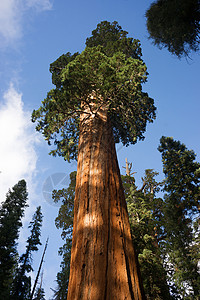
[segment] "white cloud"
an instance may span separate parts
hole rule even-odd
[[[36,133],[30,119],[30,113],[23,109],[22,94],[18,93],[11,83],[8,90],[3,94],[3,101],[1,101],[0,110],[0,138],[1,142],[0,151],[0,201],[4,200],[8,189],[13,187],[18,181],[24,178],[30,185],[34,174],[36,171],[37,154],[34,148],[36,143],[39,141],[37,133]]]
[[[3,47],[13,45],[22,37],[23,33],[23,19],[30,9],[34,9],[39,12],[46,10],[50,10],[52,7],[52,0],[0,0],[0,43]]]

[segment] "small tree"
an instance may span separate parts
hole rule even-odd
[[[13,279],[17,266],[17,249],[16,251],[18,236],[19,238],[19,230],[22,225],[21,220],[24,214],[24,210],[27,205],[27,197],[28,197],[25,180],[21,180],[8,192],[6,196],[6,200],[2,204],[0,211],[0,294],[2,298],[6,300],[10,299],[10,291]]]
[[[141,283],[137,260],[131,238],[129,221],[117,159],[115,147],[115,143],[120,141],[125,145],[134,144],[139,139],[144,139],[144,134],[147,122],[152,122],[155,117],[155,109],[153,100],[147,94],[142,91],[142,85],[147,79],[146,67],[141,58],[141,49],[138,41],[127,37],[127,33],[116,22],[110,23],[105,21],[98,24],[97,29],[92,32],[92,37],[87,39],[85,50],[80,54],[62,56],[51,65],[52,79],[57,88],[50,91],[39,109],[33,112],[33,121],[38,121],[37,130],[41,130],[48,142],[53,139],[57,149],[52,151],[53,155],[62,155],[69,160],[77,157],[78,149],[78,163],[74,212],[73,234],[68,295],[68,299],[112,299],[134,299],[143,299],[144,295]]]
[[[18,267],[17,274],[15,278],[14,283],[11,299],[16,300],[24,300],[30,298],[31,288],[31,277],[26,275],[29,273],[33,270],[32,265],[32,252],[34,251],[38,251],[38,245],[41,245],[40,238],[41,233],[42,219],[43,217],[41,211],[41,207],[39,206],[34,214],[29,226],[31,234],[30,235],[27,240],[26,251],[20,258],[19,263],[20,261],[20,266]]]
[[[146,12],[147,24],[147,28],[151,39],[153,40],[154,44],[160,47],[165,47],[173,54],[177,55],[179,58],[184,55],[188,56],[191,51],[195,51],[195,52],[199,50],[200,26],[200,5],[198,0],[157,0],[152,3],[150,7]]]

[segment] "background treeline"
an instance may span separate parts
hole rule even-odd
[[[200,260],[200,229],[199,225],[200,197],[200,164],[195,161],[195,155],[193,151],[187,149],[185,145],[171,138],[166,137],[162,137],[158,149],[162,155],[163,171],[165,175],[165,179],[161,182],[156,181],[157,172],[151,169],[147,169],[142,179],[143,183],[139,189],[136,185],[131,164],[127,162],[126,169],[126,175],[122,177],[132,231],[132,238],[136,248],[140,265],[140,269],[147,299],[199,299],[200,283],[200,277],[198,264]],[[68,188],[53,192],[53,197],[56,202],[62,199],[62,204],[55,222],[57,227],[62,229],[62,236],[64,243],[58,252],[62,256],[61,269],[57,276],[57,288],[54,295],[54,299],[59,300],[66,299],[68,286],[70,263],[70,253],[72,240],[73,220],[73,207],[75,194],[76,172],[70,173],[70,183]]]

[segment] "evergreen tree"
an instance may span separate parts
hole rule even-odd
[[[186,56],[192,51],[199,51],[200,25],[200,5],[199,0],[158,0],[153,2],[149,8],[146,13],[147,23],[147,28],[151,39],[153,40],[154,44],[160,47],[166,47],[171,53],[176,55],[179,57],[186,55]]]
[[[25,180],[21,180],[8,192],[6,196],[6,200],[2,204],[0,210],[0,295],[1,299],[5,300],[10,299],[10,290],[15,273],[17,265],[17,249],[16,251],[18,236],[19,238],[19,230],[22,225],[21,220],[24,214],[24,210],[27,205],[27,197],[28,197]]]
[[[187,149],[185,145],[168,137],[161,137],[159,149],[162,155],[164,173],[166,177],[164,186],[165,196],[164,219],[166,232],[167,234],[165,246],[166,258],[166,265],[168,269],[168,274],[170,275],[170,279],[174,281],[179,294],[184,299],[199,299],[200,283],[200,276],[198,266],[200,255],[198,250],[200,246],[199,239],[199,218],[198,214],[199,210],[200,192],[200,164],[195,161],[195,156],[194,152]]]
[[[59,253],[62,257],[61,268],[57,275],[57,287],[54,296],[54,300],[59,300],[66,299],[67,297],[69,279],[70,265],[72,237],[74,210],[75,187],[76,181],[76,170],[70,174],[70,183],[68,188],[56,191],[53,191],[53,198],[55,202],[56,202],[62,199],[62,204],[59,210],[59,212],[55,221],[57,229],[61,228],[62,232],[61,236],[64,241],[64,245],[59,249]]]
[[[141,50],[139,41],[127,37],[127,32],[123,31],[117,22],[110,23],[105,21],[98,24],[97,29],[92,32],[92,37],[87,39],[85,49],[81,54],[67,55],[63,56],[51,65],[52,79],[56,87],[48,93],[40,108],[33,112],[33,121],[37,121],[37,130],[41,131],[49,143],[53,140],[57,148],[50,153],[54,155],[58,154],[69,160],[76,158],[78,149],[78,163],[74,212],[73,235],[68,292],[68,299],[88,299],[88,297],[97,299],[108,298],[120,299],[125,298],[145,299],[139,273],[137,258],[133,247],[127,210],[116,154],[114,142],[121,142],[125,145],[133,144],[144,138],[147,122],[152,122],[155,117],[155,109],[153,99],[149,98],[148,94],[142,91],[142,85],[147,79],[146,67],[141,57]]]
[[[38,245],[41,245],[40,238],[41,233],[42,219],[43,217],[41,211],[41,207],[39,206],[34,214],[32,220],[29,225],[30,231],[30,235],[27,240],[26,251],[20,258],[19,261],[20,265],[18,268],[13,287],[12,295],[11,299],[16,300],[24,300],[30,298],[31,290],[31,277],[26,274],[31,273],[29,272],[33,271],[32,264],[32,252],[34,251],[38,251]]]
[[[132,236],[138,255],[141,273],[143,280],[146,298],[149,300],[161,299],[165,300],[172,299],[169,292],[169,287],[167,283],[167,276],[164,266],[162,256],[162,247],[161,245],[165,238],[162,221],[161,221],[163,213],[163,201],[160,197],[156,197],[157,191],[158,193],[162,184],[155,181],[155,177],[158,173],[150,169],[146,169],[144,178],[142,178],[144,184],[140,190],[136,187],[134,177],[130,176],[122,176],[123,186],[124,186],[128,210],[131,227]]]

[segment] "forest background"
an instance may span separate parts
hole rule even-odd
[[[161,135],[172,136],[196,152],[198,161],[200,153],[198,141],[199,131],[199,102],[198,97],[199,87],[199,54],[191,54],[191,58],[179,60],[163,49],[162,51],[152,45],[148,38],[145,22],[145,13],[152,1],[104,1],[67,3],[63,0],[59,1],[10,1],[0,2],[0,57],[1,77],[0,86],[1,97],[0,110],[0,125],[2,145],[0,151],[0,171],[1,199],[5,199],[5,192],[24,177],[28,183],[29,201],[29,207],[26,211],[24,222],[24,229],[20,237],[20,252],[24,251],[25,243],[28,233],[27,226],[37,205],[41,205],[44,216],[42,231],[42,241],[44,246],[47,236],[49,236],[49,244],[44,267],[44,286],[47,298],[51,296],[52,292],[49,287],[55,287],[56,274],[59,269],[60,259],[57,253],[58,248],[62,244],[59,231],[55,228],[54,221],[58,211],[58,205],[53,205],[50,195],[52,187],[59,188],[53,174],[61,173],[61,177],[66,179],[64,186],[69,182],[69,173],[77,168],[75,163],[68,164],[61,158],[53,158],[48,156],[49,148],[35,132],[34,126],[30,123],[31,113],[34,108],[39,106],[41,101],[46,97],[46,92],[52,87],[48,65],[62,54],[68,52],[83,51],[85,40],[100,21],[105,20],[112,21],[117,20],[122,27],[129,32],[129,36],[139,39],[142,47],[143,57],[148,69],[149,75],[148,81],[143,88],[155,101],[157,109],[157,118],[155,122],[147,127],[144,141],[127,148],[117,145],[117,151],[121,172],[125,174],[125,157],[133,164],[133,169],[136,173],[136,184],[140,187],[142,183],[141,179],[145,169],[154,169],[160,173],[160,179],[163,179],[161,157],[157,149]],[[34,257],[34,278],[43,248]],[[52,186],[48,184],[47,178],[53,179]]]

